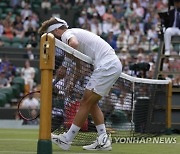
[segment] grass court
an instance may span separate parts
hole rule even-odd
[[[79,154],[88,153],[92,153],[94,154],[99,153],[120,154],[178,154],[180,150],[180,135],[176,135],[174,134],[170,136],[162,136],[165,137],[176,137],[177,141],[177,143],[173,144],[174,143],[169,144],[161,143],[155,144],[151,143],[143,144],[145,143],[139,144],[132,144],[128,143],[124,144],[121,143],[113,144],[113,150],[111,151],[87,151],[83,150],[81,146],[72,146],[70,151],[67,152],[62,150],[57,146],[53,144],[53,154],[57,154],[62,153],[60,154],[72,153]],[[37,152],[38,131],[37,129],[0,129],[0,154],[36,154]]]

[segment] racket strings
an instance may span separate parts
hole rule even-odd
[[[40,91],[36,91],[29,93],[23,96],[20,100],[18,104],[18,111],[20,118],[21,118],[27,121],[31,121],[37,119],[39,117],[40,111]]]

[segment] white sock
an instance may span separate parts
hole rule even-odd
[[[68,142],[72,142],[75,137],[78,133],[80,129],[81,128],[75,125],[73,123],[70,128],[66,134],[65,135]]]
[[[105,124],[99,124],[101,125],[97,125],[96,128],[99,136],[104,133],[106,133],[106,131]]]

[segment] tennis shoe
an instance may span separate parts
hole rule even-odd
[[[69,150],[71,146],[71,142],[68,142],[66,138],[65,133],[58,135],[52,134],[51,132],[51,141],[57,145],[62,149],[65,150]]]
[[[89,145],[85,146],[83,146],[84,151],[85,150],[103,150],[108,151],[112,150],[111,142],[107,134],[103,133],[105,134],[102,134],[98,137],[96,141],[93,141],[95,142]]]

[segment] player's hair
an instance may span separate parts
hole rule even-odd
[[[43,22],[41,26],[38,30],[38,32],[40,35],[46,32],[49,26],[53,25],[54,24],[58,23],[58,21],[54,18],[53,17],[51,18],[50,19]]]
[[[41,35],[47,31],[48,27],[54,24],[59,23],[53,16],[51,19],[50,17],[50,19],[43,22],[41,26],[38,30],[38,33]],[[66,29],[67,29],[67,27],[63,25],[64,26],[59,27],[59,29],[63,29],[61,30]]]

